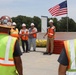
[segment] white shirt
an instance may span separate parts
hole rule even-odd
[[[28,29],[21,29],[20,32],[21,35],[24,30],[25,34],[28,30],[29,33]]]

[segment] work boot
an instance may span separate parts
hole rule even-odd
[[[47,55],[48,55],[48,52],[45,52],[42,54]]]
[[[32,51],[37,51],[35,49]]]
[[[52,55],[54,53],[48,53],[48,55]]]

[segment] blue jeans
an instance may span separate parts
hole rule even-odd
[[[21,40],[22,44],[23,51],[25,52],[25,49],[27,53],[28,49],[28,40]],[[25,47],[25,43],[26,45],[26,50]]]
[[[28,42],[29,44],[29,50],[31,50],[31,44],[33,46],[33,50],[36,50],[36,38],[29,38]]]

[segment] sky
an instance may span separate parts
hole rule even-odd
[[[43,16],[47,16],[49,18],[53,18],[53,17],[48,11],[48,9],[64,1],[65,0],[0,0],[0,17],[6,15],[10,16],[11,17],[18,17],[16,16],[21,15],[29,17],[38,16],[39,17]],[[76,23],[76,15],[75,17],[76,11],[76,7],[75,9],[76,5],[76,0],[67,0],[68,4],[68,17],[72,18]],[[58,19],[60,19],[62,17],[66,17],[66,15],[62,15],[62,16],[55,17]]]

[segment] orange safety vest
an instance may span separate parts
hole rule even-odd
[[[54,26],[50,28],[48,28],[48,37],[51,38],[54,36],[54,31],[55,27]]]
[[[21,39],[24,40],[28,40],[28,35],[28,31],[24,32],[25,31],[21,31]],[[26,34],[27,34],[27,35],[23,35]]]
[[[33,38],[37,38],[37,33],[33,33],[35,34],[32,34]],[[32,31],[33,32],[35,32],[34,28]]]
[[[11,32],[11,36],[19,38],[18,30],[17,27],[15,31],[13,28],[12,28],[10,32]]]

